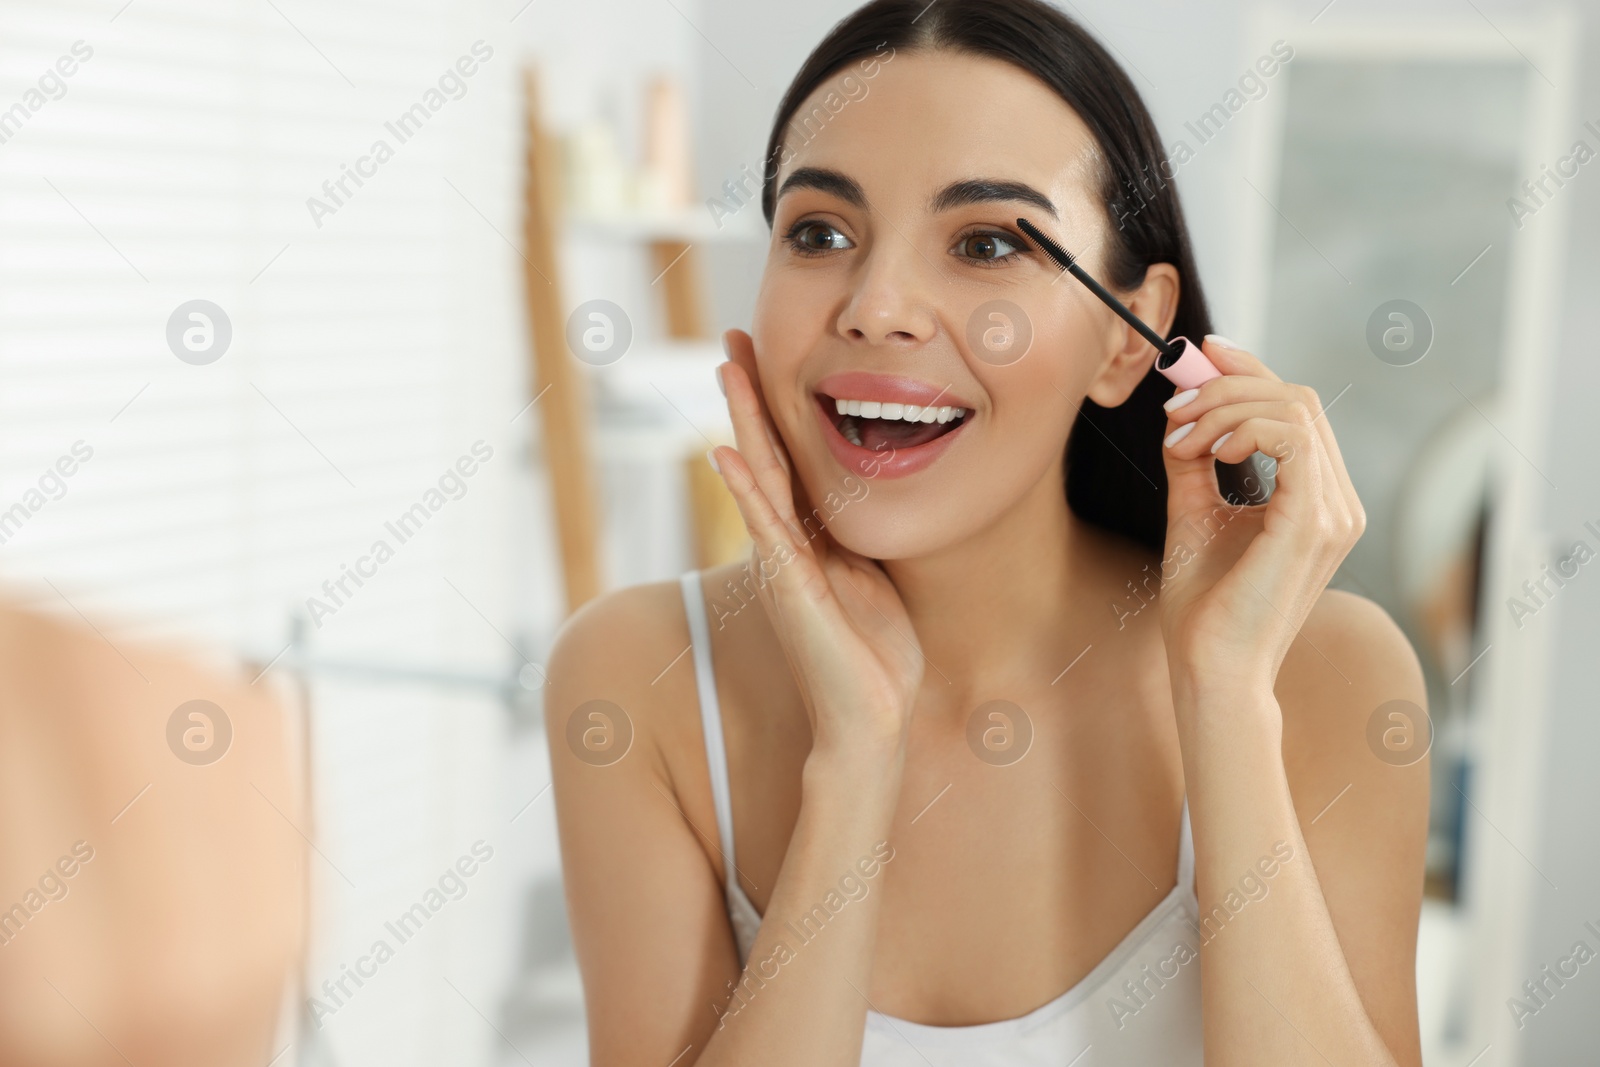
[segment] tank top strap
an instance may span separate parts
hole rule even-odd
[[[1195,876],[1195,855],[1188,800],[1185,793],[1181,816],[1177,884],[1185,889],[1192,896],[1196,895]]]
[[[731,793],[719,701],[717,697],[711,652],[711,640],[699,571],[692,569],[681,576],[680,582],[690,634],[692,655],[710,781],[726,875],[725,879],[730,901],[737,887],[731,803]]]

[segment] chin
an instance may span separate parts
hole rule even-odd
[[[862,480],[866,493],[853,500],[836,493],[831,501],[825,496],[816,503],[810,516],[800,516],[809,534],[822,526],[840,546],[863,557],[883,561],[914,559],[935,555],[972,536],[993,517],[975,507],[949,503],[943,494],[904,494],[884,485]]]

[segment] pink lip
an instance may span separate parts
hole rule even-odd
[[[909,448],[875,451],[854,444],[843,437],[834,422],[832,401],[825,395],[818,395],[814,406],[826,444],[836,461],[846,469],[870,479],[903,477],[919,472],[937,460],[963,432],[973,416],[970,407],[968,417],[958,426],[927,443]],[[881,394],[852,393],[844,394],[853,399],[872,399]],[[848,375],[839,375],[824,381],[833,382]],[[890,402],[909,402],[890,398]],[[894,379],[905,383],[910,380]]]
[[[935,404],[964,408],[971,412],[973,405],[949,392],[947,387],[909,378],[876,374],[860,371],[833,373],[816,384],[816,390],[830,397],[882,402],[909,404],[925,407]]]

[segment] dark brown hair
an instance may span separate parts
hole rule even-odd
[[[775,185],[784,134],[800,105],[833,73],[853,61],[882,55],[942,49],[1000,59],[1034,75],[1070,105],[1096,137],[1100,163],[1099,185],[1110,231],[1103,282],[1123,292],[1141,285],[1150,264],[1171,263],[1181,275],[1180,298],[1170,336],[1202,337],[1212,329],[1177,192],[1162,167],[1166,162],[1155,125],[1130,79],[1103,46],[1066,14],[1040,0],[875,0],[838,23],[806,59],[779,105],[768,142],[761,205],[770,229],[774,217]],[[1160,448],[1166,417],[1161,405],[1172,386],[1152,369],[1123,404],[1107,409],[1086,398],[1067,440],[1065,490],[1069,505],[1079,517],[1160,552],[1165,539],[1167,482]]]

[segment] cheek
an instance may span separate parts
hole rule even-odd
[[[1065,435],[1075,419],[1096,366],[1086,324],[1077,316],[1064,314],[1040,325],[1025,356],[1010,365],[992,366],[977,362],[970,363],[990,402],[986,427],[990,447],[1003,451],[1048,452],[1065,443]]]
[[[780,282],[765,283],[757,297],[750,330],[763,394],[775,421],[787,437],[802,425],[798,421],[802,416],[809,417],[809,397],[802,396],[799,383],[807,353],[814,347],[819,326],[817,309],[809,306],[793,285]]]
[[[834,272],[799,268],[778,258],[783,252],[774,250],[762,273],[752,315],[752,333],[759,341],[764,332],[773,340],[797,331],[814,330],[828,318],[829,309],[839,300],[839,281]]]
[[[1054,373],[1019,376],[1006,384],[1004,391],[990,394],[995,406],[980,438],[986,490],[1016,497],[1063,458],[1068,435],[1076,419],[1077,407],[1064,395],[1066,388]]]

